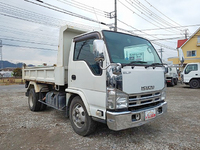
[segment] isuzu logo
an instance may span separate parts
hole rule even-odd
[[[142,92],[143,91],[148,90],[152,90],[156,87],[154,86],[145,86],[141,87]]]

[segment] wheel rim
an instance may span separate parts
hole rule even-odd
[[[29,97],[29,104],[32,109],[33,106],[33,98],[32,93]]]
[[[83,108],[80,104],[77,104],[73,109],[72,116],[74,124],[79,128],[82,128],[84,126],[85,122],[85,112]]]

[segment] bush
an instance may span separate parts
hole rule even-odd
[[[13,70],[13,76],[16,77],[22,77],[22,69],[21,68],[17,68]]]

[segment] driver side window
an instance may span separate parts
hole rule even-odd
[[[187,74],[191,72],[192,71],[197,71],[198,69],[197,68],[197,64],[191,64],[190,66],[189,64],[185,70],[185,74]]]
[[[95,75],[101,75],[101,70],[98,63],[96,63],[94,59],[93,48],[93,41],[96,39],[86,39],[88,40],[80,41],[76,42],[75,45],[74,57],[74,61],[79,61],[81,60],[86,62],[93,73]]]

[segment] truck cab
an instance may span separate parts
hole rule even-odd
[[[167,86],[172,86],[177,85],[178,81],[178,75],[177,68],[174,66],[166,66],[166,74],[165,74]]]
[[[200,63],[188,63],[185,67],[182,73],[181,74],[182,82],[186,84],[186,85],[190,85],[191,88],[200,88]]]

